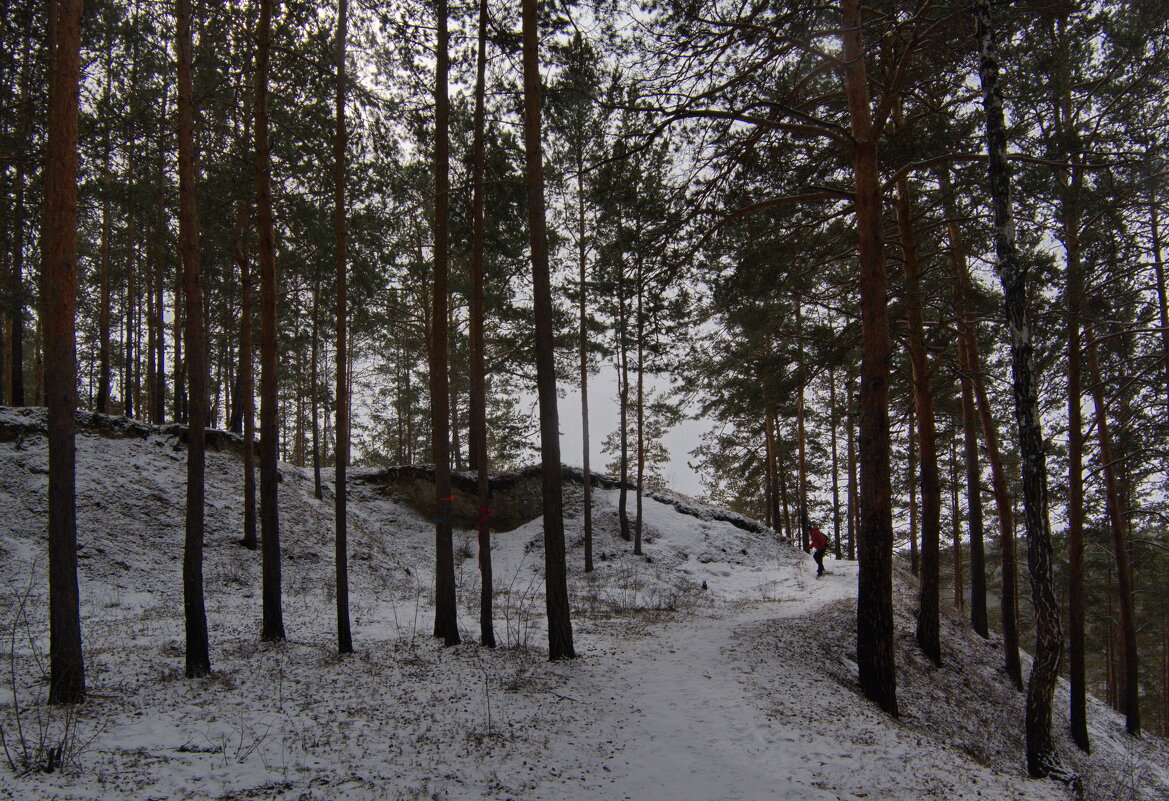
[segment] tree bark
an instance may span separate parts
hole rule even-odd
[[[848,409],[847,416],[847,448],[848,470],[847,499],[847,534],[848,538],[847,557],[848,561],[854,561],[856,557],[856,543],[858,511],[857,460],[855,444],[855,430],[856,416],[854,412],[855,406],[854,400],[856,396],[853,379],[849,378],[846,388]]]
[[[918,545],[919,517],[918,497],[917,442],[916,407],[914,403],[910,403],[907,426],[908,430],[906,482],[908,486],[909,496],[909,507],[908,512],[909,522],[910,570],[916,576],[920,574],[920,561]]]
[[[810,550],[810,524],[807,503],[807,474],[805,412],[805,381],[802,312],[802,301],[797,296],[795,310],[799,359],[797,367],[799,384],[797,404],[797,440],[798,462],[798,514],[801,533],[801,547],[806,551]]]
[[[55,705],[77,703],[86,695],[79,609],[75,490],[75,460],[76,359],[75,326],[77,275],[76,231],[77,227],[78,119],[82,1],[78,0],[57,0],[50,77],[48,133],[44,171],[44,215],[41,241],[45,323],[45,386],[48,408],[49,470],[48,503],[50,664],[48,703]]]
[[[205,432],[207,412],[207,385],[202,298],[200,276],[193,123],[191,0],[175,0],[178,99],[177,108],[177,124],[180,215],[180,247],[184,280],[189,391],[187,480],[186,493],[186,524],[183,565],[184,611],[186,635],[186,676],[191,679],[211,672],[203,580]]]
[[[767,523],[769,527],[782,533],[782,527],[779,512],[779,496],[777,484],[777,473],[776,444],[774,430],[775,423],[774,415],[769,405],[764,414],[764,424],[765,428],[764,439],[765,445],[766,515]]]
[[[980,637],[989,638],[986,586],[985,552],[981,487],[981,467],[979,457],[977,437],[977,424],[971,374],[973,370],[969,353],[970,344],[967,337],[960,332],[958,346],[963,428],[963,441],[966,477],[968,530],[970,539],[970,617],[972,628]],[[964,305],[962,312],[964,319],[969,313]]]
[[[642,254],[638,253],[637,262],[637,279],[636,283],[637,297],[636,319],[637,343],[637,395],[636,399],[637,449],[634,540],[633,554],[642,556],[643,501],[645,457],[644,418],[644,290],[644,267]]]
[[[260,514],[262,569],[262,641],[282,641],[285,637],[282,612],[278,501],[278,455],[279,451],[277,322],[276,315],[276,273],[269,142],[268,99],[269,64],[273,5],[273,0],[259,0],[259,19],[257,31],[255,106],[256,179],[261,299],[261,369]]]
[[[1032,776],[1065,775],[1054,746],[1051,733],[1053,695],[1062,651],[1063,636],[1053,587],[1046,462],[1039,409],[1030,321],[1026,301],[1027,267],[1018,257],[1011,206],[1009,165],[1006,156],[1007,143],[999,77],[998,55],[993,35],[989,0],[975,0],[974,8],[980,52],[979,70],[985,110],[988,157],[988,179],[995,226],[996,270],[1003,288],[1006,318],[1010,330],[1015,407],[1023,474],[1022,479],[1028,543],[1028,562],[1036,620],[1036,644],[1026,703],[1026,745],[1028,769]]]
[[[890,340],[887,303],[887,281],[884,260],[878,146],[879,133],[872,121],[861,28],[861,5],[859,0],[841,0],[845,90],[850,114],[858,239],[863,347],[859,407],[860,510],[859,540],[860,562],[857,611],[857,659],[862,693],[890,715],[897,715],[892,594],[892,557],[893,535],[890,500],[888,392],[890,371]]]
[[[624,541],[632,541],[632,535],[627,508],[628,486],[628,447],[629,359],[627,337],[628,318],[624,264],[619,264],[618,269],[618,328],[618,377],[620,445],[619,495],[618,508],[620,535]]]
[[[541,137],[541,109],[538,43],[537,0],[521,0],[524,97],[524,128],[529,226],[533,271],[537,379],[540,414],[543,503],[545,543],[546,601],[549,635],[549,659],[575,658],[567,590],[562,500],[562,471],[560,460],[551,292],[548,258]]]
[[[319,381],[319,316],[320,282],[319,278],[314,282],[313,293],[309,378],[310,382],[310,435],[311,459],[314,477],[314,497],[319,500],[323,499],[321,476],[321,460],[318,419],[319,405],[318,391]]]
[[[491,506],[487,441],[485,315],[485,185],[485,106],[488,0],[480,0],[478,8],[478,31],[476,65],[473,156],[472,239],[472,288],[470,334],[471,387],[470,396],[470,431],[475,470],[479,517],[477,533],[481,579],[480,610],[480,640],[485,647],[495,647],[496,643],[493,627],[493,578],[490,529]],[[589,548],[588,516],[587,413],[585,419],[586,569],[591,569],[591,552]]]
[[[1086,678],[1085,671],[1084,538],[1083,462],[1084,442],[1082,411],[1082,364],[1081,321],[1083,279],[1079,242],[1079,223],[1077,211],[1069,202],[1078,187],[1079,171],[1064,186],[1066,197],[1062,205],[1063,231],[1067,269],[1067,315],[1068,491],[1067,511],[1068,521],[1068,595],[1070,723],[1073,740],[1084,753],[1091,751],[1087,726]]]
[[[575,149],[577,180],[577,237],[579,276],[579,339],[578,343],[580,372],[582,431],[582,471],[584,476],[583,489],[583,519],[585,562],[584,572],[588,573],[594,570],[593,549],[592,498],[588,393],[588,342],[586,305],[588,297],[585,199],[584,176],[584,151],[583,140],[577,139]]]
[[[346,60],[348,0],[338,0],[337,12],[335,133],[334,144],[334,179],[336,286],[336,401],[335,424],[335,546],[336,603],[338,650],[341,654],[351,653],[353,649],[349,610],[349,591],[347,549],[347,468],[349,457],[349,416],[347,322],[347,225],[346,202],[346,158],[347,136],[345,110],[347,86]]]
[[[435,131],[434,176],[435,182],[434,279],[430,350],[430,388],[432,412],[432,452],[435,465],[436,515],[436,588],[434,636],[441,637],[447,646],[459,643],[452,542],[449,413],[448,352],[448,282],[449,166],[448,27],[446,0],[437,0],[437,45],[435,83]]]
[[[98,324],[99,373],[97,395],[95,402],[96,411],[103,414],[109,412],[111,366],[110,335],[111,309],[110,265],[111,210],[110,181],[111,138],[110,129],[112,122],[107,120],[103,134],[102,191],[102,205],[99,252],[99,301]],[[101,106],[106,114],[110,114],[110,99],[112,79],[111,59],[112,37],[106,42],[106,56],[104,64],[106,75]]]
[[[940,627],[940,527],[941,493],[936,440],[936,426],[931,382],[932,378],[925,341],[917,248],[909,183],[906,177],[897,182],[897,216],[905,269],[905,289],[908,325],[908,333],[918,437],[922,505],[920,593],[916,635],[919,646],[935,664],[941,664]]]
[[[1116,473],[1110,430],[1096,343],[1093,339],[1091,329],[1086,329],[1085,333],[1089,340],[1087,352],[1089,366],[1092,376],[1092,393],[1110,529],[1112,535],[1118,580],[1118,601],[1120,636],[1119,660],[1123,671],[1121,711],[1126,714],[1126,731],[1136,737],[1141,731],[1139,678],[1132,570],[1126,539],[1126,521]]]
[[[831,427],[830,438],[832,473],[832,500],[833,536],[835,558],[839,560],[842,556],[842,550],[840,524],[840,512],[837,434],[838,413],[835,370],[829,368],[830,406],[829,422]]]
[[[960,613],[964,611],[965,606],[962,558],[961,527],[961,510],[959,504],[959,490],[957,447],[957,419],[951,418],[950,458],[951,520],[953,560],[954,592],[954,604]]]

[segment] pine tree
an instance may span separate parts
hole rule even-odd
[[[205,435],[207,400],[203,306],[200,277],[193,123],[191,16],[191,0],[175,0],[176,46],[178,77],[178,129],[180,196],[180,233],[184,291],[186,303],[186,333],[189,387],[188,444],[186,502],[186,528],[183,565],[184,604],[186,630],[186,674],[190,679],[210,673],[209,645],[203,591],[203,564]]]
[[[275,244],[274,240],[268,118],[269,72],[273,0],[259,0],[259,20],[256,42],[255,156],[261,297],[261,424],[260,453],[260,513],[262,568],[262,640],[281,641],[285,638],[282,610],[278,504],[278,476],[279,430],[277,417],[278,367],[277,340]]]
[[[540,416],[546,595],[550,661],[575,657],[567,591],[562,492],[562,469],[560,461],[551,293],[545,209],[543,155],[541,137],[541,84],[539,64],[539,38],[536,0],[521,0],[524,103],[524,132],[529,229],[533,278],[537,380]]]
[[[49,704],[80,703],[86,692],[82,649],[77,572],[77,544],[75,491],[75,463],[76,355],[75,326],[77,281],[76,232],[77,228],[78,118],[82,0],[56,0],[53,30],[42,236],[42,271],[45,302],[45,386],[48,405],[49,475],[48,501],[50,664]]]

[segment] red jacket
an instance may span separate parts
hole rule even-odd
[[[810,533],[810,541],[813,548],[817,550],[822,550],[828,548],[828,543],[827,539],[817,526],[812,526]]]

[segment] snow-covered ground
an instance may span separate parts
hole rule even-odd
[[[1025,779],[1022,756],[1022,695],[1007,685],[995,645],[975,638],[961,621],[944,620],[945,667],[935,668],[912,645],[912,591],[905,576],[897,584],[900,719],[889,719],[857,693],[854,654],[856,564],[828,561],[832,573],[817,581],[810,558],[789,545],[647,498],[644,559],[617,536],[616,490],[596,491],[597,571],[583,574],[579,488],[565,491],[576,660],[550,663],[544,657],[541,526],[538,520],[494,538],[497,650],[478,648],[478,573],[473,532],[455,531],[462,645],[445,649],[429,635],[432,625],[433,526],[372,488],[356,487],[350,507],[352,607],[356,655],[334,655],[331,502],[314,499],[310,473],[282,465],[281,498],[286,643],[259,643],[259,554],[241,548],[241,464],[231,453],[208,453],[207,599],[214,676],[197,681],[183,678],[181,578],[185,452],[172,431],[142,437],[79,436],[78,489],[81,588],[89,700],[74,712],[45,708],[46,630],[44,527],[47,458],[44,437],[34,433],[0,444],[0,718],[7,752],[18,759],[21,744],[70,738],[64,770],[17,775],[0,762],[0,799],[578,799],[602,801],[817,799],[1064,799],[1072,796],[1060,783]],[[1169,748],[1158,738],[1129,739],[1117,714],[1094,702],[1091,758],[1074,752],[1057,712],[1059,749],[1085,779],[1085,799],[1169,799]],[[21,414],[0,408],[0,424],[21,420]]]

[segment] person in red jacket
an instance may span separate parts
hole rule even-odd
[[[823,558],[828,545],[827,537],[820,530],[817,525],[813,524],[810,531],[810,541],[813,551],[813,557],[818,567],[817,572],[817,579],[824,574],[825,570],[823,563]]]

